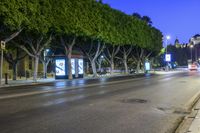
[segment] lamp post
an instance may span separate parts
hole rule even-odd
[[[102,54],[100,57],[99,67],[99,71],[102,72],[101,68],[102,70],[102,61],[104,60],[104,56]]]
[[[166,37],[166,53],[167,55],[167,50],[168,40],[172,39],[171,38],[168,34]]]
[[[5,41],[1,41],[0,47],[1,51],[1,59],[0,64],[1,62],[0,67],[1,67],[0,70],[0,86],[2,84],[2,80],[3,70],[3,50],[5,50]]]
[[[166,37],[166,56],[168,52],[167,50],[168,40],[172,39],[171,38],[168,34]],[[168,61],[166,61],[167,63],[166,67],[166,71],[168,71],[169,70],[168,65]]]
[[[193,62],[192,55],[192,50],[194,46],[192,45],[190,45],[191,53],[191,62]]]
[[[46,62],[47,64],[46,57],[47,55],[50,50],[49,49],[45,49],[44,52],[44,67],[43,65],[44,69],[44,78],[47,78],[47,69]]]

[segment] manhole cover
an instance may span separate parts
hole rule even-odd
[[[121,102],[126,103],[147,103],[147,100],[143,99],[122,99]]]

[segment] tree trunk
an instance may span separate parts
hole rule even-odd
[[[37,82],[37,76],[38,70],[39,56],[36,56],[34,59],[34,68],[33,81],[36,82]]]
[[[111,68],[111,72],[110,70],[111,76],[114,72],[113,73],[114,67],[114,60],[112,58],[110,62],[111,64],[110,63]]]
[[[72,46],[69,46],[68,53],[67,58],[68,56],[68,79],[71,79],[69,80],[73,79],[72,72],[72,66],[71,65],[73,64],[71,64],[72,50]]]
[[[12,65],[13,69],[13,80],[16,80],[17,78],[17,63],[13,63]]]
[[[137,63],[137,73],[139,73],[141,61],[139,60]]]
[[[129,73],[128,68],[127,61],[127,57],[128,56],[124,55],[123,60],[125,70],[125,74],[128,74]]]
[[[125,74],[128,74],[129,73],[128,70],[127,60],[125,60],[123,61],[125,69]]]
[[[89,74],[90,73],[89,66],[89,62],[87,62],[86,65],[86,73]]]
[[[93,73],[93,77],[97,77],[96,64],[94,60],[92,60],[91,63]]]

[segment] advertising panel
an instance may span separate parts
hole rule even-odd
[[[165,54],[165,60],[166,62],[170,62],[171,60],[171,54]]]
[[[146,71],[150,71],[150,63],[149,62],[145,62],[145,69]]]
[[[75,75],[75,59],[71,59],[71,63],[72,71],[72,75]]]
[[[55,63],[56,65],[56,76],[65,76],[66,75],[65,70],[65,59],[56,59]]]
[[[83,59],[78,59],[78,74],[83,74]]]

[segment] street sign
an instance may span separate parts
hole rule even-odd
[[[5,42],[3,41],[1,41],[1,49],[4,50],[5,50]]]
[[[171,54],[165,54],[165,60],[166,62],[170,62],[171,60]]]

